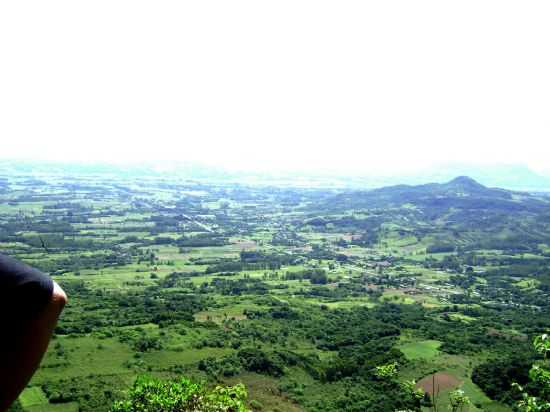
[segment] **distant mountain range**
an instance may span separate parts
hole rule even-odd
[[[433,183],[418,185],[398,185],[362,191],[358,190],[346,191],[327,200],[327,207],[335,209],[388,209],[404,207],[408,205],[429,214],[440,216],[457,210],[501,212],[538,212],[549,209],[550,203],[550,198],[533,195],[528,192],[514,191],[498,188],[489,188],[466,176],[461,176],[444,183]]]
[[[442,197],[455,197],[459,198],[470,197],[486,197],[502,199],[512,199],[512,192],[504,189],[496,188],[489,188],[466,176],[459,176],[446,183],[430,183],[416,186],[404,185],[391,186],[373,190],[367,193],[373,196],[380,197],[391,196],[410,197],[413,199],[428,196],[433,198]]]
[[[486,187],[497,187],[515,190],[539,192],[550,192],[550,177],[540,175],[523,165],[478,166],[474,165],[449,165],[426,169],[415,173],[390,175],[354,174],[327,172],[298,172],[294,171],[282,172],[271,172],[237,171],[196,163],[185,162],[183,163],[167,162],[138,163],[126,165],[99,163],[83,163],[7,160],[0,160],[0,175],[9,173],[32,174],[94,175],[141,176],[163,178],[176,178],[250,184],[297,186],[307,187],[376,188],[403,184],[414,185],[425,184],[429,182],[442,183],[451,181],[455,176],[468,176]]]
[[[412,176],[405,176],[405,180],[401,183],[418,184],[424,182],[446,182],[457,176],[469,176],[484,185],[490,187],[497,187],[515,190],[550,191],[550,177],[541,175],[536,173],[524,165],[499,165],[489,166],[467,165],[447,165],[425,171]]]

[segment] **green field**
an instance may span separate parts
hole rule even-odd
[[[433,340],[427,340],[415,342],[405,343],[397,347],[404,353],[407,358],[411,360],[420,359],[429,359],[433,358],[439,354],[439,349],[441,342]]]

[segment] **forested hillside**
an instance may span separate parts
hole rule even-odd
[[[222,183],[149,175],[124,175],[109,170],[94,174],[4,170],[0,176],[0,250],[50,273],[71,297],[43,364],[13,410],[32,412],[84,412],[131,411],[131,401],[147,391],[183,393],[174,409],[181,410],[196,399],[233,399],[235,411],[409,411],[456,410],[506,412],[525,395],[544,396],[544,388],[531,382],[531,365],[543,362],[544,355],[532,345],[534,338],[550,330],[550,197],[486,187],[465,176],[444,184],[402,185],[370,190],[321,189]],[[456,406],[460,395],[469,400]]]

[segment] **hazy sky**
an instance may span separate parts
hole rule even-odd
[[[525,163],[538,170],[550,167],[550,1],[319,1],[282,0],[272,1],[52,1],[0,1],[0,157],[85,161],[195,160],[235,167],[299,168],[402,172],[437,163],[456,162]]]

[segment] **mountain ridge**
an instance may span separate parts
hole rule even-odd
[[[472,210],[509,211],[535,211],[548,205],[548,200],[542,197],[525,192],[521,192],[498,188],[492,188],[485,186],[468,176],[459,176],[445,183],[430,183],[418,185],[394,185],[371,190],[351,191],[336,195],[329,200],[336,207],[348,207],[352,204],[354,208],[364,209],[402,207],[406,205],[411,205],[419,209],[430,209],[430,212],[438,211],[437,216],[452,209]]]

